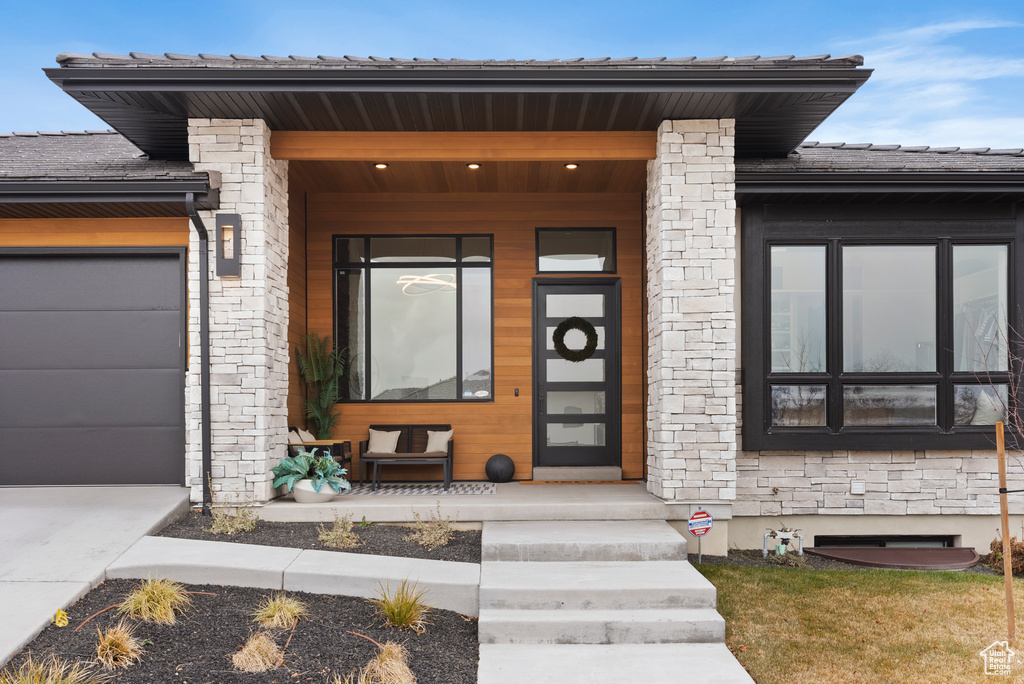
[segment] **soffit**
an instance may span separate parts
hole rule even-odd
[[[359,60],[355,58],[245,58],[239,56],[63,55],[58,58],[61,68],[44,70],[55,83],[154,158],[187,159],[187,118],[262,118],[276,131],[651,131],[666,119],[736,118],[738,156],[770,157],[788,154],[867,79],[872,70],[860,68],[860,57],[664,59],[515,61],[471,60]]]

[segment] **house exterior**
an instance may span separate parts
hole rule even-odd
[[[0,484],[182,484],[202,501],[204,482],[224,501],[272,499],[270,469],[283,454],[288,425],[304,425],[303,390],[292,351],[309,332],[332,335],[350,363],[336,439],[364,440],[369,424],[451,423],[456,433],[455,479],[481,479],[493,453],[511,455],[518,479],[557,479],[561,468],[611,468],[668,502],[707,509],[716,516],[715,549],[760,547],[764,528],[784,522],[811,537],[901,536],[983,547],[992,536],[998,510],[992,425],[1017,398],[1013,370],[1024,295],[1016,261],[1024,233],[1023,151],[809,143],[804,140],[871,75],[860,57],[527,61],[424,60],[129,54],[60,55],[48,78],[111,125],[112,131],[0,135],[0,380]]]

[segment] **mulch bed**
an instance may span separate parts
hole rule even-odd
[[[409,664],[419,684],[466,684],[476,681],[478,658],[477,620],[451,611],[433,609],[428,616],[429,624],[424,634],[384,627],[371,604],[359,598],[289,592],[307,603],[311,615],[299,622],[287,650],[283,666],[259,675],[234,671],[230,658],[257,628],[250,615],[262,599],[274,593],[270,590],[219,586],[187,586],[190,591],[213,592],[216,596],[192,595],[193,607],[173,625],[136,622],[135,637],[147,641],[142,661],[125,670],[117,670],[114,680],[120,684],[196,684],[298,682],[328,682],[331,677],[364,666],[377,652],[377,647],[367,640],[347,633],[350,629],[382,643],[389,640],[403,644],[409,653]],[[67,609],[70,624],[62,629],[50,624],[10,665],[17,666],[31,653],[37,660],[53,654],[68,660],[92,660],[95,656],[97,628],[106,629],[120,619],[113,610],[96,617],[76,633],[74,629],[90,615],[122,600],[137,580],[108,580]],[[279,647],[288,639],[288,630],[273,630]]]
[[[282,547],[324,550],[352,553],[475,563],[479,563],[481,556],[481,531],[455,531],[447,545],[431,550],[404,539],[411,529],[404,526],[373,524],[366,527],[357,526],[352,529],[363,541],[362,545],[346,549],[338,549],[324,546],[318,541],[319,527],[329,527],[332,522],[316,523],[257,521],[255,530],[248,532],[241,532],[231,535],[208,533],[204,528],[209,527],[211,519],[193,511],[159,531],[156,536],[201,540],[220,541]]]
[[[760,550],[741,550],[733,549],[728,551],[728,556],[712,556],[704,553],[702,563],[710,565],[728,565],[752,567],[756,566],[771,567],[800,568],[816,570],[880,570],[881,568],[845,563],[836,560],[810,554],[799,556],[792,552],[780,557],[770,552],[766,559]],[[981,563],[960,572],[979,574],[995,574],[991,568]],[[698,554],[689,554],[688,559],[695,566],[698,561]]]

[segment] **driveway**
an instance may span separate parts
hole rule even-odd
[[[181,487],[49,487],[43,488],[0,488],[0,606],[4,606],[4,616],[0,623],[0,666],[5,663],[48,624],[58,609],[65,607],[103,581],[106,568],[140,538],[188,509],[188,490]]]

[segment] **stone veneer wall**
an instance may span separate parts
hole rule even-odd
[[[856,515],[888,514],[892,515],[949,514],[999,515],[997,460],[993,449],[977,451],[842,451],[820,452],[741,452],[737,457],[738,495],[732,511],[735,516],[771,516],[809,514]],[[1008,489],[1024,489],[1024,461],[1018,452],[1008,455]],[[1024,513],[1024,500],[1018,495],[1009,497],[1011,514]],[[866,495],[850,494],[851,480],[865,480]]]
[[[288,249],[288,163],[270,158],[270,131],[263,120],[190,119],[188,128],[190,159],[197,171],[216,171],[221,175],[220,210],[199,212],[210,234],[210,334],[213,492],[216,502],[263,501],[271,497],[270,469],[281,455],[286,441],[289,347],[287,337],[288,305],[287,269]],[[201,434],[198,239],[193,230],[189,250],[189,365],[186,395],[188,476],[193,501],[201,501]],[[217,278],[214,245],[217,213],[241,214],[241,278]]]
[[[684,501],[730,501],[736,498],[736,308],[736,216],[734,146],[734,119],[665,121],[659,126],[656,158],[648,164],[647,212],[648,330],[648,490],[661,498]]]

